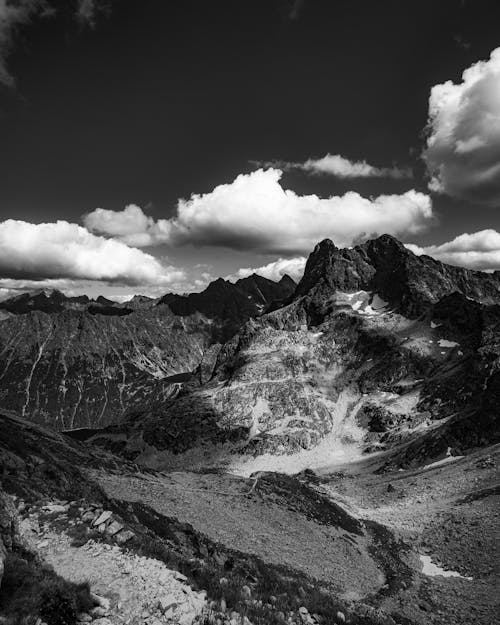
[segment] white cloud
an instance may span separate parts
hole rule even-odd
[[[0,0],[0,82],[10,87],[14,86],[14,80],[8,69],[6,61],[13,49],[15,36],[20,29],[36,19],[54,16],[60,9],[52,0]],[[93,26],[96,14],[100,7],[100,0],[78,0],[75,8],[71,7],[78,20]]]
[[[422,231],[432,222],[433,216],[431,201],[427,195],[412,190],[400,195],[384,195],[374,198],[365,198],[355,192],[349,192],[344,195],[321,198],[315,195],[299,195],[280,186],[281,171],[276,169],[260,170],[240,175],[231,183],[219,185],[209,193],[191,196],[188,200],[179,200],[175,217],[152,222],[143,214],[134,213],[138,223],[142,224],[137,232],[117,235],[124,240],[139,245],[166,243],[174,245],[221,246],[234,249],[294,256],[309,252],[319,240],[329,237],[338,245],[347,246],[363,237],[387,233],[399,236],[405,236]],[[90,217],[95,228],[111,236],[122,227],[125,220],[125,210],[118,212],[106,211],[106,219],[97,219],[96,210],[85,218],[88,225]]]
[[[264,163],[258,163],[267,167],[277,167],[285,171],[296,169],[302,170],[309,173],[319,175],[331,175],[336,177],[345,179],[350,178],[385,178],[404,179],[412,177],[412,172],[409,168],[391,167],[376,167],[369,164],[365,161],[352,161],[338,154],[334,155],[328,153],[324,157],[317,159],[309,159],[304,162],[292,162],[280,161]]]
[[[225,278],[234,282],[239,279],[248,277],[254,273],[277,282],[286,274],[290,276],[297,283],[302,277],[307,259],[306,257],[301,256],[287,259],[282,258],[259,267],[249,268],[241,268],[231,275]]]
[[[445,193],[458,198],[475,201],[489,205],[500,205],[500,47],[492,52],[489,60],[476,63],[462,73],[462,82],[455,84],[450,81],[436,85],[431,90],[429,101],[429,117],[427,146],[422,155],[432,177],[428,187],[432,190]]]
[[[101,232],[113,237],[118,238],[129,245],[141,247],[150,245],[154,242],[155,224],[153,218],[145,215],[141,208],[133,204],[127,206],[121,211],[115,211],[98,208],[82,217],[84,225],[89,231],[96,232]]]
[[[492,229],[488,229],[472,233],[465,233],[456,237],[451,241],[438,245],[424,247],[420,247],[412,244],[407,244],[406,247],[418,255],[426,254],[433,257],[442,262],[450,264],[478,270],[500,270],[500,233]]]
[[[184,278],[184,272],[179,269],[162,265],[156,258],[137,249],[129,247],[122,242],[97,236],[80,226],[64,221],[53,223],[34,224],[22,221],[8,220],[0,223],[0,278],[27,279],[62,278],[98,280],[140,285],[168,285]]]

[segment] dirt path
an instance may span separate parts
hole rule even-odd
[[[90,541],[81,547],[72,546],[72,540],[65,534],[45,529],[36,544],[40,553],[59,575],[70,581],[78,583],[88,581],[93,592],[104,598],[104,605],[109,602],[109,606],[98,608],[91,616],[96,619],[102,618],[98,625],[156,625],[173,622],[183,625],[190,625],[195,617],[201,613],[206,603],[205,592],[194,592],[179,572],[168,569],[161,561],[135,555],[116,546]]]

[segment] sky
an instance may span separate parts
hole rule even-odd
[[[498,0],[257,0],[251,2],[191,0],[0,0],[0,298],[37,287],[56,287],[70,294],[104,295],[123,299],[139,292],[150,295],[201,290],[218,275],[235,279],[256,271],[275,280],[286,272],[299,280],[307,255],[318,241],[328,237],[340,246],[351,246],[386,232],[400,238],[412,251],[469,268],[490,271],[500,268],[500,8]]]

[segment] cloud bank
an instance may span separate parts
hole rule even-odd
[[[429,188],[434,191],[441,192],[460,199],[469,200],[493,206],[500,206],[500,47],[492,52],[489,60],[476,63],[462,73],[462,83],[456,84],[450,81],[433,86],[430,95],[427,147],[422,154],[431,177]]]
[[[429,196],[412,190],[400,195],[384,195],[374,198],[365,198],[355,192],[349,192],[344,195],[321,198],[315,195],[299,195],[282,187],[280,183],[282,171],[277,169],[260,170],[240,175],[232,183],[219,185],[211,192],[204,194],[193,194],[188,200],[179,200],[176,217],[152,221],[137,207],[128,207],[122,211],[109,211],[98,209],[85,216],[85,224],[94,231],[142,246],[164,243],[172,245],[219,246],[265,254],[292,256],[308,253],[319,240],[329,237],[339,246],[348,246],[361,238],[386,233],[404,237],[424,230],[433,220],[432,205]],[[132,223],[137,225],[133,233]]]
[[[477,270],[500,270],[500,233],[492,229],[488,229],[469,234],[465,233],[458,236],[451,241],[438,245],[422,247],[411,244],[405,246],[418,255],[426,254],[446,263]]]
[[[274,168],[278,168],[285,171],[296,170],[301,170],[311,174],[320,175],[329,175],[344,179],[359,178],[382,178],[405,179],[412,177],[412,172],[410,168],[390,167],[376,167],[369,164],[365,161],[352,161],[338,154],[334,155],[328,153],[324,157],[317,159],[309,159],[304,162],[294,162],[280,161],[261,163],[257,165]]]
[[[5,278],[23,279],[70,278],[117,282],[130,285],[167,285],[184,278],[184,273],[179,269],[162,265],[156,258],[137,249],[128,247],[123,242],[94,235],[81,226],[63,221],[52,223],[34,224],[22,221],[8,220],[0,223],[0,277]]]

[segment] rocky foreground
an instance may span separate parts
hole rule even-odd
[[[404,471],[390,469],[389,456],[353,463],[332,473],[306,473],[295,477],[265,472],[246,478],[217,473],[146,471],[107,452],[91,448],[4,414],[0,418],[4,436],[0,444],[4,519],[9,517],[10,541],[2,527],[4,574],[0,587],[0,612],[8,624],[20,616],[50,624],[95,622],[99,625],[181,623],[265,624],[269,623],[389,625],[461,625],[465,622],[489,625],[497,622],[499,581],[497,528],[500,490],[498,446],[463,457]],[[56,588],[56,592],[38,584],[40,566]],[[61,605],[67,607],[67,620],[60,620]],[[16,583],[21,565],[23,584]],[[56,600],[57,612],[49,611]]]

